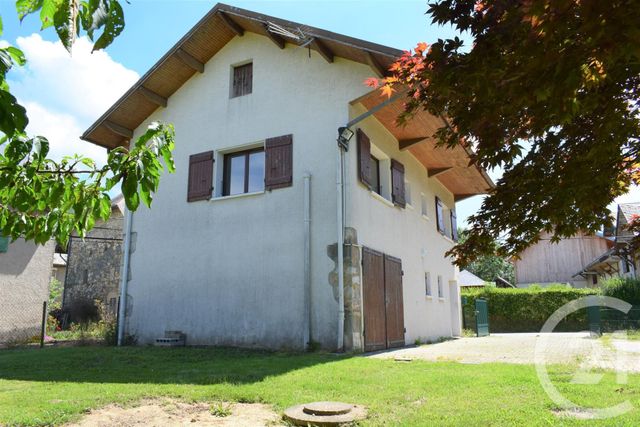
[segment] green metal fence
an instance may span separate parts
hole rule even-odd
[[[589,315],[589,323],[591,332],[602,334],[600,333],[611,332],[621,330],[640,330],[640,306],[633,306],[626,314],[614,308],[600,307],[590,307],[588,311]]]

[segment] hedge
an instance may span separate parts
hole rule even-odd
[[[586,296],[600,294],[597,289],[578,289],[569,287],[565,285],[556,285],[548,288],[542,288],[537,286],[521,289],[507,289],[491,287],[463,290],[462,297],[466,297],[466,302],[463,306],[463,312],[466,328],[475,329],[475,301],[478,297],[488,301],[489,319],[490,332],[539,332],[547,320],[558,308],[571,301]],[[579,310],[569,316],[556,327],[554,331],[577,331],[588,330],[587,310]]]
[[[640,279],[628,278],[616,278],[605,281],[602,287],[602,294],[606,296],[618,298],[635,306],[640,306]]]

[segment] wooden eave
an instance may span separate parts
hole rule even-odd
[[[423,110],[419,111],[403,126],[397,124],[397,118],[404,110],[404,97],[400,96],[377,111],[373,115],[394,137],[398,142],[398,148],[411,153],[427,170],[427,175],[439,181],[453,194],[456,201],[488,192],[495,186],[491,179],[483,169],[470,163],[473,153],[471,148],[462,143],[451,149],[436,146],[436,141],[433,136],[438,129],[448,125],[443,118],[434,116]],[[387,98],[381,95],[380,90],[374,90],[352,101],[352,105],[360,104],[369,111],[384,102]]]
[[[362,40],[223,4],[218,3],[111,107],[82,134],[82,139],[110,149],[126,145],[128,140],[123,134],[128,134],[144,122],[165,101],[170,102],[170,96],[195,74],[202,70],[199,64],[205,64],[231,40],[248,31],[273,39],[268,30],[269,22],[295,32],[300,28],[305,35],[313,39],[309,44],[309,48],[316,51],[330,63],[335,56],[376,67],[372,74],[387,70],[402,51]],[[299,41],[278,35],[286,43],[296,43]],[[113,132],[114,125],[120,132]]]

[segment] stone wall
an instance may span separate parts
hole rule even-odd
[[[76,322],[97,318],[98,313],[95,300],[101,301],[109,315],[116,316],[119,294],[120,272],[122,257],[123,216],[119,209],[114,208],[111,218],[105,223],[99,221],[84,239],[75,236],[70,239],[68,249],[68,260],[63,301],[63,310],[69,313],[69,321]]]

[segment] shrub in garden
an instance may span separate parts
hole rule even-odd
[[[617,298],[635,306],[640,306],[640,279],[634,278],[615,278],[605,281],[602,287],[602,294],[606,296]]]
[[[559,308],[569,302],[581,297],[598,294],[598,290],[592,289],[578,289],[559,284],[544,288],[537,286],[521,289],[508,289],[489,287],[477,289],[464,290],[461,295],[467,299],[463,307],[463,313],[465,317],[465,326],[469,328],[475,328],[475,300],[481,298],[488,301],[490,332],[534,332],[539,331],[550,316]],[[586,310],[579,310],[566,318],[556,327],[555,331],[573,331],[588,330],[588,323]]]

